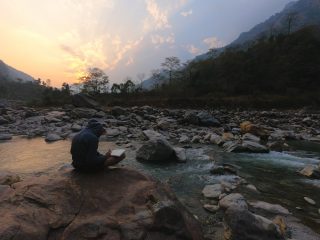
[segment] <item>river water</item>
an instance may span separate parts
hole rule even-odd
[[[205,185],[219,182],[223,178],[229,178],[233,176],[214,176],[209,173],[210,168],[216,163],[229,163],[240,167],[239,175],[244,178],[250,183],[255,185],[261,194],[254,193],[244,188],[238,190],[248,199],[259,200],[281,205],[285,207],[305,224],[320,234],[320,215],[318,211],[320,207],[320,180],[311,180],[298,175],[295,172],[308,164],[316,165],[320,163],[320,145],[302,142],[291,142],[290,145],[295,151],[282,153],[272,152],[268,154],[244,154],[226,153],[216,146],[195,146],[187,150],[188,160],[186,164],[153,165],[139,163],[135,160],[134,151],[128,151],[126,160],[122,164],[145,172],[170,185],[182,203],[196,216],[203,222],[210,224],[218,221],[219,215],[213,217],[202,208],[203,202],[201,191]],[[64,164],[71,164],[70,147],[70,141],[60,141],[48,144],[41,138],[31,139],[15,138],[10,141],[0,142],[0,170],[13,172],[25,176],[36,173],[45,173],[51,170],[58,169]],[[108,142],[101,142],[99,148],[103,152],[110,148],[116,148],[115,144]],[[310,197],[318,203],[313,207],[304,201],[303,197]],[[296,210],[297,206],[304,210]]]

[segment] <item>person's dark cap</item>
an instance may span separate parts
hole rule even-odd
[[[101,123],[94,119],[93,119],[89,120],[89,121],[87,125],[87,129],[88,128],[92,130],[98,134],[99,135],[103,134],[106,130],[105,130],[103,125]]]

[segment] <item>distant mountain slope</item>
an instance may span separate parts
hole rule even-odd
[[[264,22],[257,25],[247,32],[241,33],[237,39],[227,46],[223,48],[217,49],[218,53],[222,53],[225,48],[231,47],[239,45],[244,45],[256,40],[260,38],[265,36],[269,36],[272,34],[276,35],[280,33],[288,33],[288,18],[291,13],[292,15],[291,32],[297,31],[307,26],[320,25],[320,0],[300,0],[288,3],[285,7],[281,12],[274,15]],[[195,57],[194,61],[203,61],[213,56],[208,52]]]
[[[18,81],[27,82],[34,81],[34,78],[27,74],[18,70],[6,64],[1,60],[0,61],[0,82],[1,80]]]
[[[308,26],[320,25],[320,0],[300,0],[288,3],[285,7],[281,12],[274,15],[264,22],[257,25],[247,32],[242,33],[238,38],[230,44],[223,48],[216,49],[214,57],[210,51],[206,53],[198,56],[193,59],[193,62],[197,62],[204,61],[211,58],[215,58],[222,54],[226,48],[237,46],[244,46],[264,36],[277,35],[281,33],[288,33],[288,19],[291,15],[291,22],[290,31],[295,32],[299,30]],[[152,89],[155,85],[156,82],[152,77],[144,81],[142,85],[144,89]],[[159,82],[164,83],[165,79]]]
[[[261,37],[282,33],[288,33],[290,27],[290,32],[294,32],[303,28],[307,26],[316,25],[320,25],[320,0],[300,0],[287,4],[283,11],[280,12],[271,17],[266,21],[257,25],[249,31],[241,34],[238,39],[231,43],[231,45],[239,45],[247,43],[255,40]],[[291,18],[291,25],[289,28],[289,22]]]

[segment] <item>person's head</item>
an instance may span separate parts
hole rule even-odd
[[[106,131],[104,127],[101,123],[94,119],[93,119],[89,120],[89,121],[87,125],[87,128],[91,130],[95,133],[95,135],[99,137],[104,134],[106,133]]]

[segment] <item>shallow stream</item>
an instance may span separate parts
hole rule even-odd
[[[300,142],[289,143],[295,151],[282,153],[274,152],[267,154],[246,154],[224,153],[220,148],[213,146],[195,146],[187,150],[188,160],[186,164],[153,165],[141,164],[135,160],[134,151],[128,151],[127,158],[122,164],[141,170],[170,185],[184,205],[203,222],[214,223],[215,219],[202,208],[203,202],[201,191],[205,185],[218,182],[223,178],[228,178],[231,176],[214,176],[209,173],[210,168],[216,163],[230,163],[239,166],[239,175],[244,178],[250,183],[256,186],[260,194],[253,193],[246,189],[239,189],[248,199],[260,200],[281,205],[285,207],[304,223],[316,232],[320,233],[320,215],[319,211],[320,205],[320,180],[311,180],[298,175],[295,172],[308,164],[316,165],[320,164],[320,144],[315,144]],[[57,169],[63,164],[70,164],[71,158],[69,153],[70,147],[70,141],[59,141],[48,145],[42,138],[38,138],[29,140],[24,138],[16,138],[6,142],[0,142],[0,170],[13,172],[23,176],[36,173],[45,173],[50,170]],[[102,142],[99,147],[101,152],[117,147],[112,143]],[[317,202],[317,206],[310,206],[302,197],[309,197]],[[297,211],[296,206],[303,209]]]

